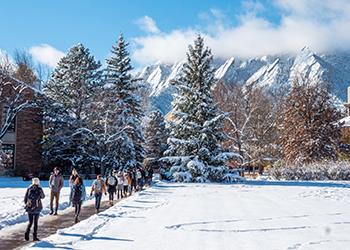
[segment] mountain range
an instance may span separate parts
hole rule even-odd
[[[264,56],[251,59],[242,59],[233,57],[226,60],[222,60],[218,59],[214,61],[215,78],[223,81],[228,84],[250,84],[254,83],[258,86],[269,88],[277,88],[283,86],[290,86],[295,76],[299,76],[312,81],[316,81],[320,80],[328,82],[330,85],[332,93],[342,101],[346,100],[347,87],[350,85],[350,53],[317,54],[307,47],[305,47],[296,55],[283,54],[285,55]],[[158,63],[144,67],[141,71],[136,74],[136,78],[142,78],[149,88],[152,106],[161,110],[165,114],[171,110],[172,95],[174,92],[174,88],[170,82],[175,79],[181,74],[181,70],[185,60],[172,64],[168,64]]]

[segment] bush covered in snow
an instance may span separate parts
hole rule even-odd
[[[286,165],[282,164],[277,165],[268,170],[267,172],[272,178],[280,180],[350,180],[350,162],[324,162],[305,164]]]

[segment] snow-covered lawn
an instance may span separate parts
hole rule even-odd
[[[23,202],[26,189],[31,183],[30,181],[25,182],[20,178],[12,178],[0,177],[0,230],[8,226],[13,225],[24,222],[28,220],[27,214],[25,213],[24,206],[24,202]],[[61,190],[60,205],[59,210],[61,211],[68,207],[68,199],[70,190],[67,179],[65,181],[65,187]],[[42,181],[41,184],[43,188],[46,197],[43,201],[43,208],[42,217],[48,214],[50,210],[49,207],[49,194],[48,181]],[[88,185],[87,189],[90,190],[91,180],[85,182],[85,184]]]
[[[92,217],[70,228],[64,229],[34,245],[35,249],[57,248],[64,249],[163,249],[221,249],[349,249],[350,241],[350,187],[349,183],[281,182],[250,181],[243,184],[228,185],[210,184],[178,184],[160,183],[144,191],[122,201],[110,209]]]

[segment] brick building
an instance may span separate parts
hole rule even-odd
[[[40,142],[42,139],[43,133],[42,114],[40,108],[28,108],[19,112],[8,130],[2,139],[2,147],[5,158],[4,156],[3,166],[0,166],[0,175],[8,174],[12,174],[20,176],[30,173],[40,173],[43,164],[42,159],[42,151]],[[24,99],[27,100],[32,101],[40,96],[34,88],[29,87],[24,90]],[[8,108],[5,103],[0,103],[0,116],[1,126],[3,126],[5,122],[6,114]],[[15,79],[10,79],[13,84],[17,84]],[[7,90],[3,92],[8,95],[12,92]]]

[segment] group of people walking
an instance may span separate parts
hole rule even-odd
[[[153,170],[147,171],[140,168],[139,169],[127,171],[118,171],[114,170],[110,172],[106,179],[104,180],[101,175],[97,175],[96,179],[93,181],[90,194],[95,196],[95,208],[97,213],[99,212],[103,194],[109,194],[109,204],[113,206],[115,194],[118,199],[125,197],[132,194],[132,192],[141,190],[145,184],[150,184],[153,174]],[[32,178],[32,185],[27,189],[24,200],[26,210],[28,214],[29,222],[26,229],[25,236],[25,240],[29,241],[30,230],[34,223],[33,236],[33,241],[39,241],[37,236],[39,215],[43,207],[41,200],[45,198],[45,195],[40,185],[40,180],[37,178]],[[77,170],[73,169],[69,181],[70,191],[69,202],[75,209],[74,218],[74,222],[78,224],[82,204],[86,197],[86,187],[85,189],[83,178],[79,176]],[[57,215],[59,206],[60,192],[64,185],[64,179],[60,172],[59,168],[56,167],[49,179],[50,197],[50,215]]]

